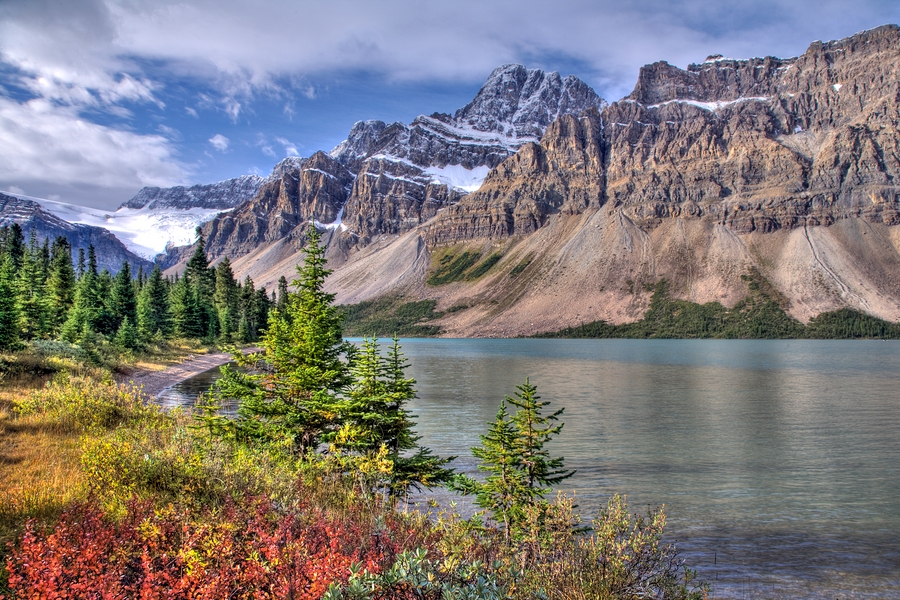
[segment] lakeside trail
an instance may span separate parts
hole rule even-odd
[[[233,359],[231,353],[221,352],[212,354],[197,356],[190,355],[182,360],[181,364],[172,365],[160,371],[154,371],[146,370],[120,378],[120,383],[130,383],[137,387],[142,387],[145,394],[153,399],[157,398],[163,391],[176,384],[195,375],[229,362]],[[262,348],[245,348],[242,353],[259,352]]]

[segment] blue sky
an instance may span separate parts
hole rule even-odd
[[[0,189],[104,208],[116,207],[146,185],[163,186],[211,182],[249,173],[267,174],[280,158],[327,150],[340,142],[357,119],[409,120],[422,113],[452,112],[469,101],[494,67],[511,62],[580,76],[610,102],[632,90],[640,66],[662,59],[682,67],[716,53],[732,57],[799,55],[815,40],[837,39],[882,24],[900,22],[900,3],[896,0],[637,0],[558,0],[546,3],[526,0],[334,0],[311,2],[288,0],[261,2],[226,0],[1,0],[0,5]]]

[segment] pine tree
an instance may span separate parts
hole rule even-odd
[[[284,311],[286,307],[288,299],[288,283],[286,277],[282,275],[278,280],[277,289],[278,292],[276,305],[279,310]]]
[[[16,296],[18,307],[21,333],[25,339],[32,339],[44,337],[48,334],[51,328],[50,303],[46,287],[47,275],[41,249],[37,242],[34,230],[32,230],[27,250],[23,254],[16,284],[17,291]]]
[[[16,273],[21,268],[25,253],[26,247],[24,235],[21,226],[17,223],[13,223],[8,229],[6,236],[4,252],[12,259]]]
[[[115,308],[113,305],[113,292],[114,282],[113,277],[105,267],[97,277],[97,283],[98,295],[101,300],[100,308],[98,312],[90,323],[93,330],[99,334],[109,337],[113,337],[118,330],[120,320],[115,313]]]
[[[210,340],[214,339],[218,332],[218,317],[213,298],[215,293],[216,281],[215,269],[211,269],[205,251],[205,239],[199,226],[196,231],[198,238],[194,252],[186,264],[183,277],[189,281],[193,287],[197,311],[196,316],[198,323],[198,334],[191,337],[206,337]]]
[[[133,324],[129,317],[125,316],[114,338],[114,342],[120,347],[132,350],[137,349],[139,346],[138,334],[137,329]]]
[[[196,287],[191,285],[190,279],[186,275],[175,282],[171,289],[170,306],[173,327],[175,335],[188,338],[201,338],[207,333],[206,324],[198,300]]]
[[[575,472],[564,469],[564,458],[551,457],[545,445],[562,430],[562,424],[553,425],[562,413],[561,409],[547,416],[542,415],[542,410],[550,402],[539,402],[535,387],[526,379],[525,385],[517,386],[515,397],[506,397],[502,402],[496,418],[489,426],[488,434],[482,437],[482,446],[472,448],[473,455],[481,461],[477,469],[489,473],[483,483],[462,475],[456,476],[451,487],[464,494],[474,494],[478,506],[491,510],[496,518],[504,523],[507,540],[511,539],[512,534],[526,507],[538,503],[552,486],[572,476]],[[507,411],[507,402],[519,409],[510,417]]]
[[[508,542],[511,538],[514,523],[521,518],[523,507],[536,499],[527,484],[526,473],[521,469],[517,453],[517,436],[516,427],[510,422],[505,400],[501,402],[496,418],[490,423],[487,434],[481,436],[482,446],[472,448],[472,454],[481,461],[478,467],[480,471],[487,473],[485,480],[481,482],[459,475],[452,485],[456,490],[466,494],[474,494],[476,505],[492,511],[495,518],[504,524],[504,532]]]
[[[323,438],[339,450],[349,452],[390,464],[390,470],[381,477],[387,493],[395,497],[411,488],[429,487],[449,481],[452,471],[443,467],[453,458],[443,459],[432,455],[430,449],[418,446],[419,437],[412,434],[413,416],[406,408],[406,404],[416,397],[415,380],[405,377],[406,362],[401,352],[398,339],[394,339],[387,356],[382,356],[376,339],[364,340],[362,350],[356,355],[352,369],[355,381],[337,406],[337,420],[341,427]]]
[[[172,332],[172,324],[169,305],[169,290],[158,265],[156,265],[139,295],[137,305],[137,324],[140,337],[145,340],[149,339],[158,332],[163,336],[169,336]]]
[[[47,291],[50,303],[50,328],[51,334],[57,334],[74,302],[76,282],[76,278],[72,261],[71,246],[64,236],[58,236],[54,241],[52,246],[49,271],[47,283]]]
[[[16,300],[15,281],[15,264],[12,257],[8,252],[4,252],[0,266],[0,350],[17,350],[21,345],[19,331],[19,313]]]
[[[524,385],[518,386],[515,396],[506,398],[509,403],[519,409],[511,419],[517,430],[518,438],[517,443],[521,466],[525,473],[529,487],[540,491],[541,495],[547,493],[551,487],[574,475],[574,471],[564,469],[564,457],[551,457],[545,445],[562,431],[563,424],[554,425],[566,409],[562,408],[546,416],[542,415],[542,409],[550,404],[550,401],[539,402],[540,398],[536,393],[537,388],[526,379]]]
[[[239,289],[234,279],[234,275],[228,257],[224,257],[215,270],[215,288],[214,301],[217,312],[220,336],[223,341],[232,341],[232,337],[236,332],[240,317],[239,300]]]
[[[137,321],[137,299],[135,293],[135,288],[131,273],[131,266],[127,261],[123,261],[121,268],[114,278],[112,284],[109,301],[110,310],[114,318],[114,321],[117,331],[125,319],[128,319],[132,327]]]
[[[84,248],[78,248],[77,278],[80,280],[83,275],[85,274],[86,270],[85,255]]]
[[[355,350],[353,345],[343,341],[341,327],[342,318],[333,305],[334,296],[323,291],[324,281],[329,272],[325,267],[324,247],[320,246],[320,237],[313,229],[310,234],[303,265],[298,265],[298,277],[294,283],[296,292],[288,294],[285,309],[272,311],[262,343],[268,371],[256,374],[243,374],[233,369],[223,369],[223,376],[217,384],[219,399],[235,398],[239,400],[238,418],[234,424],[240,437],[287,443],[294,452],[301,454],[319,444],[323,436],[335,428],[336,405],[340,394],[352,381],[350,366]],[[252,356],[243,360],[249,363],[263,357]]]
[[[94,325],[102,310],[103,300],[100,294],[99,277],[95,270],[87,269],[77,283],[73,305],[67,319],[62,327],[61,334],[62,339],[71,342],[80,341],[84,331],[95,332]]]

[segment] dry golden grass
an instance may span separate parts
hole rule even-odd
[[[85,495],[80,465],[79,434],[61,430],[57,425],[35,417],[18,417],[13,410],[13,401],[50,380],[50,375],[21,372],[4,379],[0,384],[0,549],[14,537],[28,517],[50,517],[57,513],[68,503]]]

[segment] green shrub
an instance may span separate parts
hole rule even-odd
[[[495,265],[501,260],[503,255],[499,253],[492,254],[468,273],[465,278],[467,280],[476,280],[485,274]]]

